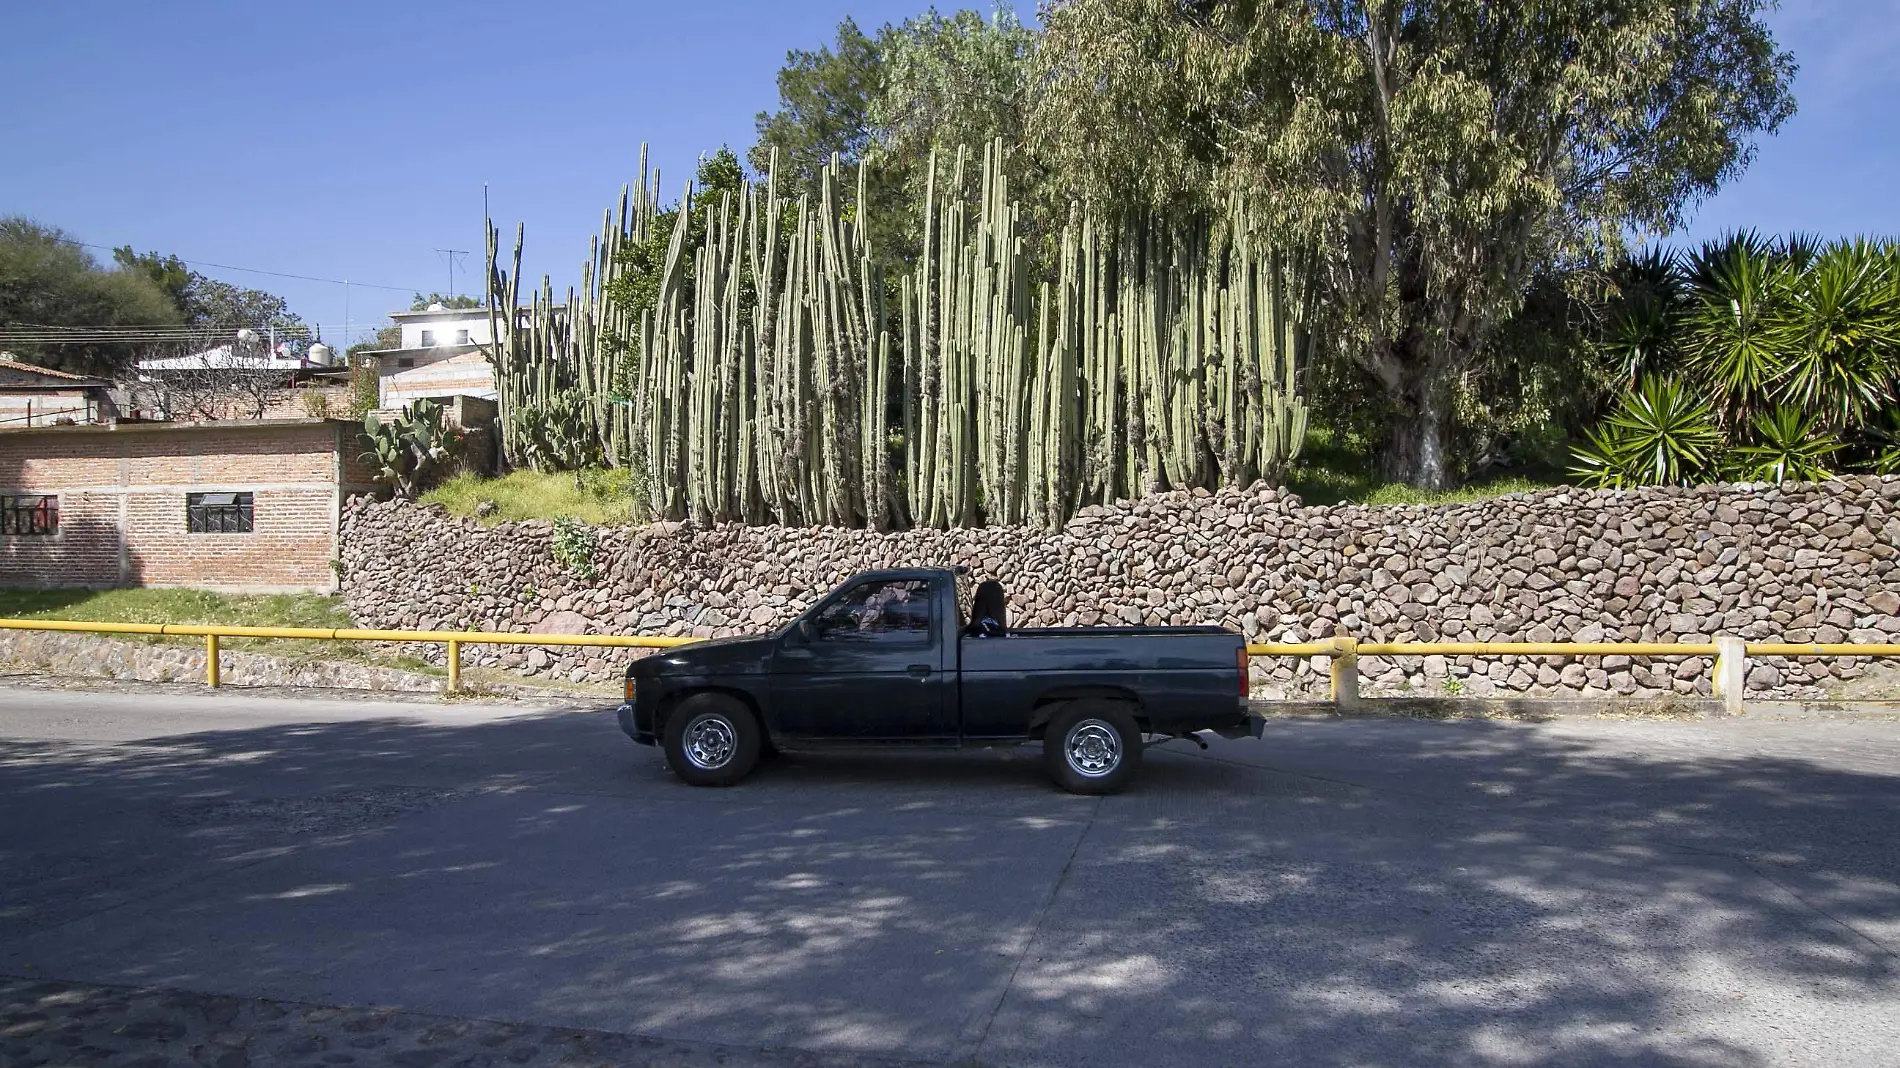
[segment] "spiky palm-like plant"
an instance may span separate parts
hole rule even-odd
[[[1842,442],[1828,438],[1816,417],[1790,405],[1781,405],[1770,411],[1757,415],[1752,422],[1754,441],[1735,450],[1735,469],[1750,479],[1778,483],[1789,481],[1822,481],[1832,476],[1826,460],[1845,447]]]
[[[1586,484],[1612,488],[1685,484],[1711,471],[1720,455],[1721,435],[1710,406],[1676,381],[1649,375],[1624,397],[1603,424],[1590,432],[1586,443],[1575,450],[1572,474]]]
[[[1900,378],[1900,275],[1894,254],[1861,239],[1831,244],[1793,278],[1785,308],[1771,325],[1767,336],[1785,365],[1774,392],[1780,400],[1797,406],[1837,429],[1860,428],[1895,395],[1896,378]]]
[[[1786,367],[1777,333],[1778,318],[1794,276],[1789,259],[1779,254],[1773,244],[1750,230],[1704,245],[1686,259],[1687,288],[1681,342],[1691,375],[1709,384],[1719,399],[1719,413],[1730,426],[1741,425],[1757,412]]]

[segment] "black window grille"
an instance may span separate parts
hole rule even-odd
[[[50,536],[58,533],[59,508],[57,495],[13,495],[0,497],[0,535]]]
[[[188,531],[192,533],[249,533],[253,531],[253,494],[246,492],[194,493],[187,495]]]

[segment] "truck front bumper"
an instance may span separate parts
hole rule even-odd
[[[641,730],[636,715],[636,706],[634,702],[627,702],[618,706],[615,711],[617,720],[623,732],[637,743],[647,745],[657,745],[657,740],[651,732]]]

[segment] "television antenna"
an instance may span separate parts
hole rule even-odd
[[[449,297],[453,300],[456,295],[455,284],[455,271],[458,257],[465,257],[471,253],[467,250],[461,250],[438,248],[436,252],[447,255],[449,266]]]

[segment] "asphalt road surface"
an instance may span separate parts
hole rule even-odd
[[[29,1064],[489,1064],[1199,1066],[1900,1065],[1900,722],[1553,722],[1282,721],[1259,741],[1154,749],[1136,790],[1108,800],[1067,796],[1047,785],[1034,752],[789,756],[729,791],[684,787],[600,712],[0,688],[0,1063]]]

